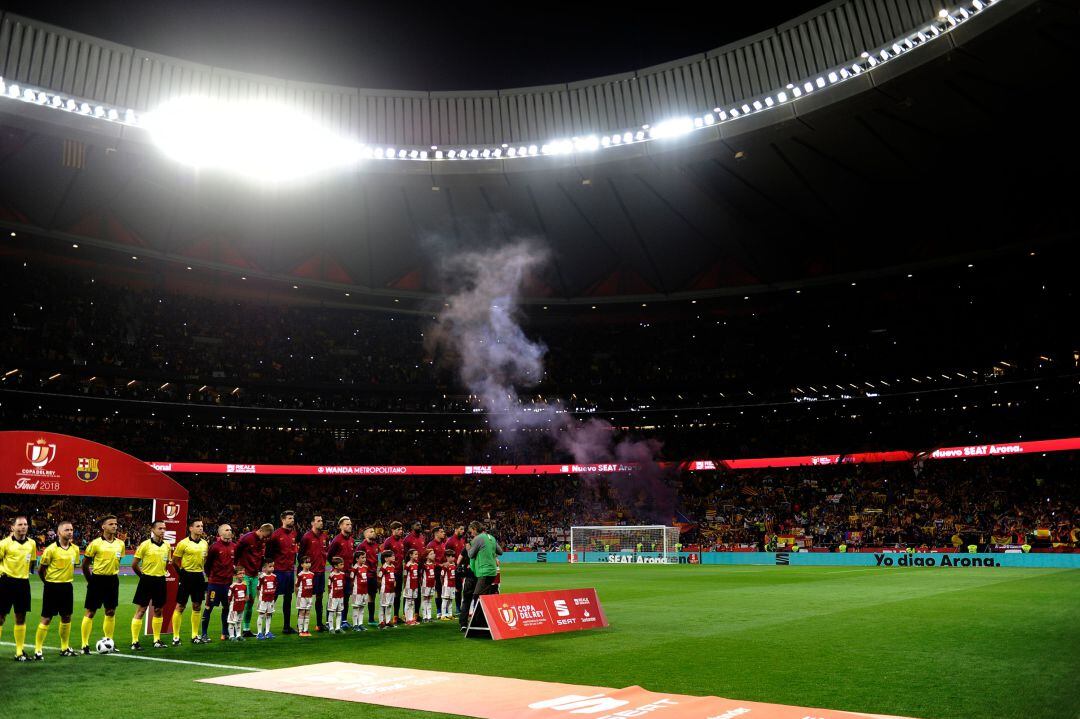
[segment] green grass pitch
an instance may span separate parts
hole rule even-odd
[[[191,646],[163,650],[144,650],[146,656],[271,669],[334,660],[615,687],[638,685],[654,690],[937,719],[1080,717],[1080,571],[1028,569],[964,570],[746,566],[506,565],[504,575],[505,591],[596,586],[611,625],[610,629],[498,642],[462,639],[454,622],[338,636],[282,637],[270,642]],[[0,645],[1,714],[95,717],[150,716],[303,716],[405,717],[415,712],[199,684],[194,679],[236,673],[226,669],[98,656],[63,659],[47,649],[45,663],[11,662],[12,646]],[[118,647],[127,652],[134,578],[123,579],[117,626]],[[13,619],[9,615],[1,640],[11,643]],[[32,644],[37,612],[28,615],[28,641]],[[81,608],[83,581],[76,576],[76,606]],[[34,610],[40,606],[40,583],[34,579]],[[46,644],[57,647],[56,619]],[[210,626],[213,637],[221,627],[216,610]],[[71,636],[78,642],[80,613],[78,609]],[[100,612],[92,641],[100,637]]]

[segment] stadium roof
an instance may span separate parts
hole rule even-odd
[[[1001,0],[972,16],[946,35],[897,52],[872,70],[857,48],[873,51],[922,28],[937,10],[930,3],[893,0],[879,17],[863,0],[837,1],[773,30],[706,54],[631,73],[561,86],[478,93],[395,93],[293,83],[192,65],[5,15],[0,34],[0,64],[6,84],[40,89],[34,100],[0,98],[0,224],[42,239],[41,248],[68,251],[72,243],[143,257],[387,298],[439,295],[439,259],[448,249],[537,237],[552,248],[551,266],[529,281],[528,295],[545,303],[655,300],[743,293],[898,271],[913,264],[951,262],[1029,242],[1058,240],[1069,228],[1070,192],[1051,169],[1077,160],[1068,115],[1052,101],[1067,85],[1076,18],[1056,5],[1026,0]],[[618,147],[461,160],[375,160],[300,182],[269,186],[183,167],[159,152],[140,125],[49,107],[56,96],[141,116],[158,102],[201,89],[227,97],[265,87],[296,108],[308,108],[323,125],[377,148],[485,148],[546,143],[644,127],[645,140]],[[796,99],[777,92],[854,59],[866,68]],[[648,140],[649,130],[672,118],[701,119],[712,113],[713,121],[679,136]],[[720,111],[767,98],[774,104],[721,122]]]

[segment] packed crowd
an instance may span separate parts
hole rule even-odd
[[[1077,456],[1064,453],[1058,455],[890,464],[871,464],[785,470],[758,470],[730,475],[720,481],[702,474],[684,478],[679,503],[684,512],[700,521],[690,538],[709,546],[765,545],[797,541],[803,547],[871,546],[954,547],[1028,544],[1043,548],[1061,545],[1077,548],[1080,529],[1080,494],[1073,479],[1080,466]]]
[[[751,310],[739,306],[693,307],[646,320],[627,315],[566,319],[535,310],[522,318],[527,334],[546,346],[546,373],[535,394],[560,397],[576,408],[614,409],[735,405],[792,398],[793,388],[815,387],[818,396],[852,396],[981,384],[1052,375],[1078,365],[1071,340],[1053,328],[1053,319],[1075,300],[1043,289],[1013,286],[1005,293],[990,267],[956,287],[949,277],[926,278],[927,285],[820,291],[816,299],[774,296],[755,299]],[[303,410],[469,412],[474,405],[454,375],[454,357],[436,355],[424,343],[435,318],[425,314],[365,312],[346,308],[262,303],[247,299],[212,298],[155,290],[153,281],[117,283],[104,268],[98,273],[8,263],[2,268],[15,301],[0,328],[0,362],[25,372],[5,380],[4,387],[109,398],[171,402],[219,407],[246,406]],[[999,323],[1021,317],[1007,344],[996,334],[978,331],[977,319],[992,314]],[[926,353],[926,322],[954,328]]]

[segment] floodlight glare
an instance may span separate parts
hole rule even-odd
[[[288,180],[351,164],[360,159],[360,144],[330,133],[311,120],[285,107],[262,101],[227,102],[201,97],[182,97],[167,102],[143,118],[152,138],[165,154],[182,163],[199,168],[220,170],[262,180]]]

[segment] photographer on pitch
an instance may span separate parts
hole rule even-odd
[[[487,594],[493,594],[496,590],[494,580],[497,573],[496,557],[502,554],[502,548],[491,534],[477,521],[471,521],[468,528],[469,533],[472,538],[467,548],[468,568],[463,585],[461,623],[464,628],[468,625],[469,617],[474,609],[475,598]]]

